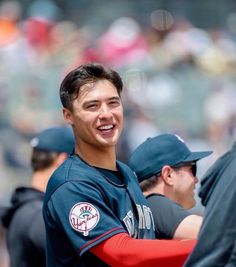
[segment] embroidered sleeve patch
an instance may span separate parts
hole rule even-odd
[[[73,229],[79,232],[82,232],[84,236],[88,236],[89,232],[90,231],[96,226],[100,218],[100,215],[98,211],[92,204],[85,202],[79,202],[74,205],[71,209],[70,213],[69,218],[70,223]]]

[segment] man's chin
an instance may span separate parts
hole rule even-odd
[[[116,145],[118,141],[119,136],[116,134],[110,137],[98,136],[97,135],[97,140],[101,145],[102,146],[106,146],[110,147],[112,146],[116,146]]]
[[[110,147],[115,147],[117,143],[117,139],[111,138],[113,139],[102,139],[98,140],[99,146],[102,147],[106,148],[107,146],[107,148]]]

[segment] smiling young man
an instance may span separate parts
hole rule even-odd
[[[72,266],[153,266],[174,266],[181,266],[194,245],[195,241],[167,241],[149,240],[155,238],[155,229],[152,214],[142,193],[136,178],[130,168],[124,164],[116,160],[116,153],[115,146],[121,133],[123,125],[123,110],[120,96],[123,86],[122,81],[118,73],[99,64],[93,63],[88,63],[77,68],[69,73],[62,82],[60,89],[60,94],[65,121],[72,126],[75,137],[75,153],[52,175],[47,188],[43,211],[46,228],[47,240],[47,267]]]

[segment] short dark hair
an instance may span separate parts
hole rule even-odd
[[[82,65],[68,73],[62,82],[60,88],[60,97],[63,107],[72,110],[72,104],[74,100],[78,97],[80,88],[84,85],[90,83],[94,83],[100,80],[108,80],[114,85],[119,95],[119,97],[124,85],[120,76],[117,72],[98,63],[92,62],[94,63],[89,63]]]
[[[32,150],[31,161],[31,166],[33,171],[39,171],[44,170],[52,165],[55,159],[58,157],[59,153],[57,152],[52,152],[41,150],[35,148]]]
[[[154,188],[152,187],[156,186],[158,177],[157,176],[153,176],[149,178],[141,182],[140,181],[140,185],[142,192],[149,191],[147,190]]]

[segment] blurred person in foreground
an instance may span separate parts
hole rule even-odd
[[[75,138],[75,151],[54,173],[49,180],[44,201],[43,214],[46,227],[47,244],[46,251],[47,267],[106,266],[120,267],[127,266],[134,266],[138,267],[145,266],[181,266],[195,244],[195,240],[182,241],[170,240],[155,240],[155,231],[151,212],[146,200],[142,193],[137,180],[132,170],[126,165],[116,159],[116,146],[123,127],[123,107],[121,99],[121,94],[123,87],[123,81],[117,72],[98,63],[88,63],[78,67],[67,74],[60,86],[60,96],[63,107],[63,113],[65,121],[72,126]]]
[[[196,177],[197,167],[197,161],[211,154],[211,151],[197,152],[191,152],[184,142],[179,136],[172,134],[162,134],[153,138],[149,138],[135,149],[130,158],[129,162],[129,166],[133,169],[137,176],[142,190],[148,202],[153,214],[157,235],[157,239],[196,239],[202,222],[202,217],[191,213],[187,210],[194,207],[196,203],[194,196],[194,192],[195,186],[199,179]]]
[[[41,267],[46,266],[45,249],[46,244],[45,227],[42,214],[42,206],[47,183],[49,178],[56,168],[62,164],[62,163],[74,149],[74,139],[73,134],[70,128],[66,126],[59,126],[45,129],[32,139],[31,144],[32,148],[31,165],[33,172],[31,186],[26,188],[22,186],[15,189],[11,199],[11,207],[1,208],[1,220],[3,225],[7,230],[6,234],[7,240],[7,246],[10,258],[10,267],[16,267],[22,266],[27,267]]]
[[[203,223],[199,233],[197,244],[185,265],[187,267],[224,267],[236,267],[236,185],[235,187],[236,179],[236,142],[234,142],[233,147],[216,160],[214,164],[210,167],[202,179],[199,194],[202,203],[205,208]]]

